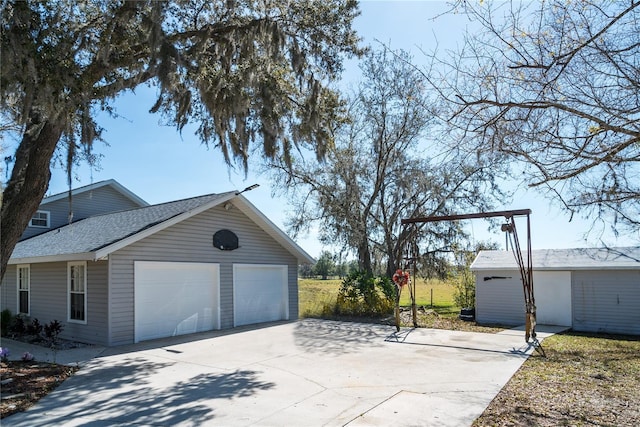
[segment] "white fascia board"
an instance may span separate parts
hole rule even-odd
[[[104,247],[93,252],[95,261],[96,260],[107,257],[110,254],[116,251],[154,234],[171,226],[218,205],[222,204],[235,197],[235,193],[231,192],[223,196],[210,201],[191,210],[178,215],[126,238]]]
[[[29,264],[51,262],[76,261],[95,261],[94,252],[87,252],[85,253],[75,253],[54,255],[48,256],[36,257],[14,258],[10,258],[8,262],[9,265],[20,264]]]
[[[302,264],[313,264],[317,261],[310,255],[269,219],[243,196],[239,193],[233,203],[234,205],[244,213],[268,234],[272,237],[297,258],[298,262]]]

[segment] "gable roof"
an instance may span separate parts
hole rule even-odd
[[[532,250],[533,269],[538,270],[566,270],[640,269],[640,247],[625,247],[621,248],[588,248]],[[504,269],[509,270],[518,268],[512,251],[481,251],[471,265],[473,271]]]
[[[109,186],[134,202],[140,206],[149,206],[149,204],[144,200],[113,179],[109,179],[74,189],[71,192],[72,196],[92,191],[105,186]],[[66,191],[43,198],[41,205],[53,202],[68,197],[69,192]]]
[[[313,263],[314,259],[270,221],[240,194],[234,191],[225,193],[207,195],[129,210],[93,216],[17,243],[8,264],[82,260],[98,260],[104,258],[113,252],[206,210],[231,200],[236,207],[248,216],[262,229],[284,247],[302,263]]]

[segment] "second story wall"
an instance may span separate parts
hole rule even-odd
[[[106,213],[138,208],[142,205],[109,185],[105,185],[86,190],[74,195],[70,203],[68,195],[64,193],[64,197],[52,196],[44,199],[36,215],[22,235],[21,240],[41,234],[60,227],[69,224],[69,212],[73,214],[72,218],[73,222],[89,217]],[[48,203],[47,199],[54,199]]]

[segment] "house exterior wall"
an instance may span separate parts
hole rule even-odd
[[[524,324],[525,318],[525,312],[522,282],[518,270],[492,270],[490,271],[478,271],[474,272],[476,279],[476,322],[484,324],[499,324],[513,326]],[[484,278],[494,277],[488,280]],[[504,277],[504,279],[495,277]]]
[[[16,277],[17,265],[8,265],[5,275],[2,279],[0,290],[0,310],[9,309],[14,315],[17,311],[17,286]]]
[[[71,209],[73,213],[73,221],[77,221],[92,216],[112,212],[131,209],[141,207],[135,202],[110,186],[106,185],[95,189],[86,191],[73,196]],[[48,203],[44,203],[37,209],[50,212],[50,228],[34,227],[27,227],[21,237],[21,240],[40,234],[65,225],[69,223],[69,200],[67,197]]]
[[[110,302],[111,335],[109,345],[131,344],[134,340],[134,261],[195,262],[220,263],[220,328],[233,328],[233,263],[242,263],[288,265],[289,314],[291,319],[297,319],[298,312],[297,259],[246,216],[234,208],[228,211],[219,205],[117,251],[110,255]],[[222,251],[213,247],[213,234],[220,229],[229,229],[238,236],[240,248],[232,251]]]
[[[87,262],[87,284],[86,295],[87,301],[86,324],[68,323],[67,292],[67,263],[63,262],[30,264],[30,319],[37,319],[43,325],[57,319],[64,327],[61,338],[94,344],[106,345],[108,336],[107,331],[108,320],[107,299],[107,261]],[[16,265],[9,265],[2,283],[2,309],[8,308],[14,315],[17,310],[17,302]]]
[[[572,279],[573,329],[577,331],[614,333],[640,335],[640,270],[602,270],[598,271],[573,271]]]

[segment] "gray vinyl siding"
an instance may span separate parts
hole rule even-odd
[[[640,335],[640,270],[609,270],[607,271],[573,271],[572,279],[573,329],[577,331],[594,332],[601,332]]]
[[[226,210],[220,206],[197,215],[117,251],[110,255],[111,267],[111,345],[127,344],[134,342],[134,261],[194,262],[215,263],[220,264],[220,328],[233,328],[233,263],[242,263],[288,265],[289,312],[291,320],[298,317],[297,296],[297,259],[261,229],[250,219],[236,209]],[[239,248],[232,251],[222,251],[213,247],[212,236],[219,229],[229,229],[239,237]]]
[[[476,280],[476,322],[484,324],[498,324],[515,326],[524,324],[525,318],[525,312],[522,282],[518,271],[512,270],[495,270],[491,271],[479,271],[475,272]],[[484,280],[485,277],[492,277],[490,276],[507,277],[511,277],[507,279],[500,279]]]
[[[103,186],[96,189],[87,191],[73,196],[71,208],[74,222],[92,216],[112,212],[131,209],[140,207],[140,205],[109,186]],[[22,236],[21,240],[58,228],[69,223],[69,198],[64,198],[48,203],[42,204],[38,210],[47,211],[50,213],[50,228],[34,227],[27,227]]]
[[[66,322],[68,318],[67,295],[68,288],[67,281],[67,262],[62,262],[30,264],[31,283],[30,281],[30,319],[37,319],[43,325],[57,319],[64,327],[61,338],[87,343],[106,345],[108,340],[107,331],[108,320],[107,299],[107,262],[87,262],[87,324],[79,324]],[[2,298],[3,309],[8,307],[14,315],[17,309],[15,273],[16,265],[10,265],[3,281]],[[5,290],[5,281],[8,285]]]
[[[17,269],[16,265],[8,265],[4,278],[3,276],[0,292],[0,304],[1,302],[0,310],[9,309],[13,315],[17,313],[17,290],[16,273]]]

